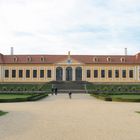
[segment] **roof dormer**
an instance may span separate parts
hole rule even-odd
[[[107,62],[111,62],[111,57],[107,57]]]
[[[31,56],[28,56],[27,58],[27,62],[31,62],[32,60]]]
[[[121,57],[120,60],[123,64],[124,61],[125,63],[126,61],[125,57]]]
[[[13,62],[17,62],[18,60],[19,59],[15,56],[13,59]]]
[[[46,60],[44,56],[41,56],[40,61],[43,62]]]
[[[98,62],[99,60],[99,58],[95,57],[93,57],[93,62]]]

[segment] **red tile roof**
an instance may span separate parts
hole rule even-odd
[[[71,55],[71,59],[73,59],[82,63],[89,64],[140,64],[140,53],[139,53],[135,55],[126,55],[128,56],[122,55]],[[58,63],[60,62],[68,59],[68,55],[6,55],[0,54],[0,64],[51,64]],[[121,60],[124,59],[124,60],[122,63]],[[107,60],[111,59],[110,60],[110,61]],[[96,58],[96,62],[95,60]]]

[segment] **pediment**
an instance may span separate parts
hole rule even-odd
[[[62,61],[57,62],[56,64],[60,64],[71,65],[69,64],[73,65],[76,64],[80,65],[84,63],[81,62],[76,60],[71,58],[72,59],[66,59]]]

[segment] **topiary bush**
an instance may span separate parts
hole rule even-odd
[[[131,90],[133,92],[137,91],[136,90],[136,87],[132,87]]]
[[[17,91],[22,91],[21,87],[17,87]]]
[[[2,87],[2,91],[7,91],[7,87]]]
[[[112,98],[110,97],[105,97],[104,100],[107,101],[112,101]]]

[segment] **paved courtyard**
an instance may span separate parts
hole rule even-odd
[[[56,95],[50,95],[49,97],[37,102],[16,103],[12,103],[0,104],[0,110],[8,111],[8,114],[0,117],[0,140],[140,140],[140,114],[135,113],[135,111],[140,111],[140,103],[131,103],[109,102],[105,102],[94,98],[89,95],[80,94],[76,94],[72,95],[72,99],[70,100],[67,95],[61,94]]]

